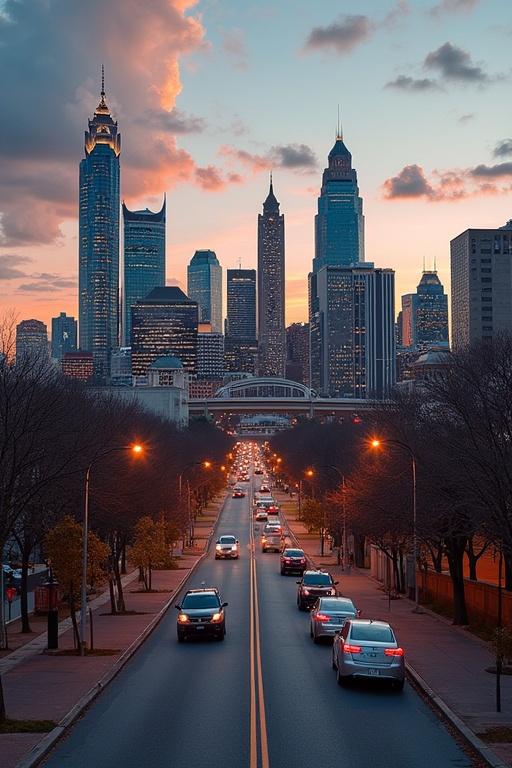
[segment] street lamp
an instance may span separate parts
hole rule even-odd
[[[89,464],[87,468],[85,478],[84,501],[83,535],[82,556],[82,573],[81,596],[81,614],[80,645],[80,655],[85,657],[86,643],[86,623],[87,601],[87,570],[88,548],[89,508],[89,492],[91,471],[96,462],[110,454],[119,451],[129,451],[136,457],[140,457],[144,451],[144,447],[139,443],[135,443],[128,446],[117,446],[98,453]]]
[[[417,570],[418,551],[417,530],[417,502],[416,498],[417,494],[416,481],[416,458],[413,450],[407,443],[397,440],[389,438],[373,438],[370,442],[370,446],[374,449],[379,449],[382,445],[387,444],[396,446],[407,452],[411,461],[412,479],[412,487],[413,493],[412,497],[413,515],[413,562],[414,584],[414,596],[415,603],[414,612],[418,613],[422,612],[419,606],[419,588],[416,570]]]

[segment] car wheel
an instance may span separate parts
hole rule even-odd
[[[185,640],[185,636],[178,632],[177,635],[178,644],[179,643],[183,643]]]
[[[348,680],[347,678],[342,676],[340,670],[339,666],[337,666],[336,671],[336,678],[338,685],[342,687],[346,687],[348,684]]]
[[[331,660],[332,668],[333,670],[337,670],[337,665],[335,659],[334,650],[332,653]]]
[[[282,574],[280,575],[285,575],[285,571],[281,568],[280,573]]]
[[[319,644],[320,640],[319,636],[313,635],[313,641],[315,644]]]
[[[396,681],[392,683],[392,687],[396,692],[400,692],[403,691],[405,683],[405,679],[397,681]]]

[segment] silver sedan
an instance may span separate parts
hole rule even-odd
[[[310,613],[310,635],[316,644],[323,637],[334,637],[335,633],[342,629],[347,619],[360,616],[360,612],[349,598],[343,597],[320,597],[314,605]]]
[[[405,679],[405,665],[404,650],[399,646],[392,628],[387,622],[358,619],[348,619],[342,630],[335,635],[332,653],[332,666],[336,671],[338,684],[344,686],[350,679],[361,678],[370,678],[386,680],[392,683],[393,687],[398,690],[403,690]]]

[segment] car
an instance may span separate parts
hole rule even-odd
[[[261,541],[261,551],[264,553],[271,551],[278,552],[278,554],[281,550],[281,540],[282,538],[280,532],[264,532]]]
[[[317,570],[305,570],[302,575],[302,579],[297,582],[298,586],[297,595],[297,605],[300,610],[304,610],[310,607],[314,604],[318,597],[331,596],[337,596],[336,586],[338,582],[333,580],[332,576],[328,572]]]
[[[239,559],[239,542],[234,535],[222,535],[216,540],[215,559]]]
[[[282,532],[282,528],[281,523],[268,520],[268,521],[264,527],[264,533],[274,533],[281,534]]]
[[[232,498],[245,498],[246,494],[244,490],[243,489],[239,487],[235,487],[232,494]]]
[[[310,635],[316,643],[323,637],[333,638],[336,632],[341,630],[348,618],[356,618],[360,616],[360,612],[353,603],[352,600],[346,597],[335,596],[333,597],[319,597],[314,603],[310,613]]]
[[[263,473],[263,469],[260,467],[256,467],[255,470],[255,474],[260,475],[264,474]]]
[[[280,569],[281,575],[285,575],[288,573],[298,572],[302,574],[305,570],[307,565],[307,561],[305,553],[302,549],[294,548],[286,548],[281,552],[280,563]]]
[[[260,493],[270,493],[270,489],[268,485],[264,484],[262,484],[260,488]]]
[[[268,518],[267,512],[263,509],[258,509],[255,516],[255,521],[260,522],[267,522]]]
[[[224,608],[228,606],[228,602],[223,602],[217,589],[213,587],[187,590],[181,602],[175,606],[178,611],[177,624],[177,634],[178,642],[182,642],[191,637],[214,637],[222,641],[226,634],[226,625]]]
[[[348,619],[342,630],[335,634],[332,652],[332,665],[336,672],[338,685],[345,686],[351,679],[366,678],[377,679],[390,682],[396,690],[402,690],[405,682],[405,656],[403,648],[399,646],[395,633],[388,622],[368,619]]]

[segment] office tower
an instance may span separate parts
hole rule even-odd
[[[286,342],[285,329],[285,260],[284,215],[279,213],[279,204],[273,192],[272,176],[268,195],[263,204],[263,214],[258,214],[258,375],[263,376],[285,377]]]
[[[93,377],[93,355],[89,352],[76,351],[74,352],[68,352],[64,353],[61,362],[62,371],[64,376],[78,380],[87,383],[91,381]]]
[[[165,239],[166,217],[166,203],[165,198],[159,212],[153,212],[148,209],[134,211],[130,211],[123,201],[122,207],[123,215],[124,250],[123,310],[123,331],[122,336],[125,346],[131,346],[131,306],[146,297],[154,287],[165,286]]]
[[[314,316],[314,326],[311,330],[311,386],[324,396],[359,398],[382,398],[389,394],[395,382],[394,276],[393,270],[376,268],[370,263],[362,263],[356,266],[335,267],[325,266],[315,275],[318,310]]]
[[[309,343],[309,323],[294,323],[286,328],[286,378],[303,384],[309,387],[309,370],[310,366]]]
[[[16,327],[16,361],[19,362],[23,359],[31,358],[36,359],[44,359],[48,358],[49,354],[47,327],[43,322],[35,319],[22,320]]]
[[[448,298],[440,281],[436,270],[424,270],[415,294],[402,295],[401,326],[400,332],[401,338],[401,346],[419,352],[433,346],[448,346]]]
[[[199,379],[214,379],[221,380],[224,372],[224,336],[220,333],[213,332],[211,328],[211,324],[199,324],[197,342],[197,375]]]
[[[132,306],[132,375],[137,376],[146,376],[149,367],[153,361],[162,356],[172,356],[181,360],[184,370],[191,374],[195,374],[197,369],[197,353],[198,307],[197,302],[190,300],[181,289],[175,286],[154,288],[144,299]]]
[[[256,269],[227,269],[227,311],[226,334],[230,339],[248,339],[255,342],[256,338]]]
[[[364,227],[363,202],[359,194],[356,170],[352,166],[352,157],[343,140],[342,131],[338,130],[335,143],[328,156],[328,166],[323,173],[321,192],[318,201],[318,212],[315,218],[315,256],[313,260],[313,272],[318,272],[323,266],[346,266],[364,261]]]
[[[477,341],[489,341],[501,332],[512,332],[512,219],[504,227],[495,229],[468,229],[451,241],[451,299],[452,343],[455,350]]]
[[[105,99],[104,81],[102,76],[101,98],[85,133],[85,156],[80,163],[79,196],[79,341],[81,349],[92,353],[94,364],[94,377],[97,383],[105,383],[109,375],[111,350],[118,346],[119,317],[119,217],[120,195],[120,161],[121,139],[116,122],[112,118]]]
[[[188,297],[197,303],[199,308],[199,322],[211,324],[213,333],[222,333],[222,268],[215,253],[210,250],[197,250],[193,256],[187,269],[188,287]]]
[[[131,347],[120,347],[113,350],[111,356],[110,382],[112,386],[130,386],[132,382],[131,363]]]
[[[58,317],[52,318],[51,357],[59,362],[62,358],[64,353],[76,351],[77,333],[77,322],[74,317],[67,316],[65,312],[61,312]]]

